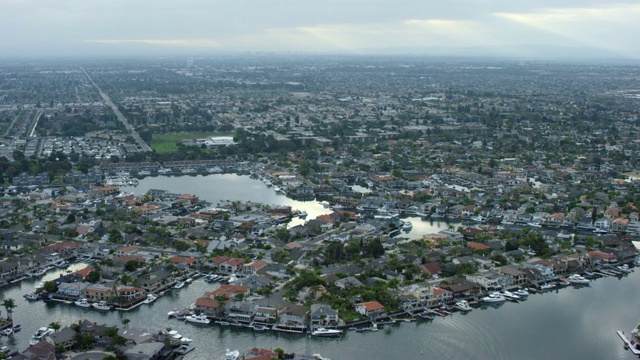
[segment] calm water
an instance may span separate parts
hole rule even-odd
[[[290,206],[295,210],[305,210],[308,214],[306,219],[294,218],[288,226],[294,226],[321,215],[329,213],[333,211],[325,207],[317,201],[299,201],[288,198],[284,195],[275,193],[272,188],[267,187],[262,181],[241,175],[229,174],[216,174],[203,176],[170,176],[148,177],[141,180],[137,186],[121,187],[123,191],[130,192],[141,196],[151,189],[162,189],[177,193],[187,193],[195,195],[215,205],[219,202],[227,200],[234,201],[252,201],[265,204]],[[449,224],[437,221],[424,221],[417,217],[410,217],[413,227],[410,232],[403,232],[401,236],[413,239],[428,234],[432,234],[448,228]]]
[[[288,351],[311,354],[316,353],[335,359],[630,359],[635,357],[624,349],[614,330],[630,331],[640,320],[640,313],[636,311],[640,290],[640,270],[622,278],[604,278],[593,281],[589,287],[560,289],[548,293],[531,295],[526,301],[476,309],[465,315],[458,313],[429,322],[405,323],[388,326],[376,333],[364,333],[348,332],[340,339],[316,339],[308,336],[277,333],[254,333],[248,330],[221,328],[215,325],[201,326],[166,318],[167,312],[176,308],[185,308],[206,291],[214,290],[215,284],[208,284],[200,279],[179,290],[173,290],[150,305],[144,305],[130,312],[100,312],[61,303],[27,302],[22,297],[23,293],[32,292],[37,281],[31,280],[2,289],[0,298],[13,298],[18,306],[13,313],[14,321],[23,325],[23,330],[12,337],[0,339],[0,345],[9,345],[22,350],[27,347],[31,333],[53,321],[66,325],[84,318],[109,325],[120,325],[123,318],[131,319],[129,327],[145,327],[149,332],[171,328],[195,340],[196,350],[188,355],[187,359],[222,359],[226,348],[247,350],[254,346],[268,348],[282,347]],[[55,278],[57,274],[51,273],[45,278]]]

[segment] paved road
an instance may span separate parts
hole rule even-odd
[[[128,121],[125,116],[121,113],[117,107],[111,100],[106,93],[103,92],[100,88],[93,80],[83,67],[81,69],[87,78],[95,88],[96,88],[106,104],[110,107],[116,115],[118,120],[120,121],[131,134],[137,143],[138,147],[141,152],[148,152],[153,151],[139,135],[135,129]]]

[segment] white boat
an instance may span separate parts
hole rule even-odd
[[[169,317],[174,317],[180,313],[180,311],[176,309],[173,310],[168,312],[167,315]]]
[[[183,287],[184,287],[185,283],[181,281],[177,282],[173,285],[174,290],[175,289],[179,289]]]
[[[86,298],[82,298],[84,299],[80,299],[74,302],[74,304],[81,307],[85,307],[86,308],[91,307],[91,305]]]
[[[55,266],[59,268],[65,268],[69,266],[69,264],[68,262],[64,260],[60,260],[60,261],[54,263]]]
[[[45,284],[44,282],[39,282],[35,287],[36,290],[43,288],[44,288]]]
[[[185,317],[185,320],[189,322],[197,323],[202,324],[208,324],[210,323],[210,319],[203,315],[190,315]]]
[[[237,350],[233,350],[227,349],[226,351],[224,360],[236,360],[240,359],[240,352]]]
[[[543,290],[551,289],[555,287],[557,285],[550,283],[545,283],[541,285],[540,284],[540,289]]]
[[[156,300],[157,298],[158,297],[153,294],[148,294],[145,300],[143,300],[143,303],[148,304],[149,304]]]
[[[618,270],[624,273],[630,273],[632,271],[629,267],[628,264],[624,264],[622,265],[617,267]]]
[[[325,337],[334,337],[339,336],[344,332],[341,330],[335,329],[319,328],[317,329],[312,331],[311,334],[312,336]]]
[[[455,308],[456,308],[461,311],[465,312],[467,311],[471,311],[472,309],[469,304],[466,300],[462,300],[455,303]]]
[[[407,230],[407,231],[412,229],[412,223],[409,221],[404,221],[402,227],[403,230]]]
[[[35,293],[30,293],[23,295],[26,300],[30,301],[34,301],[39,300],[39,295]]]
[[[304,218],[308,216],[307,212],[303,210],[298,212],[298,217],[300,218]]]
[[[188,284],[192,283],[194,279],[192,278],[188,278],[184,281]]]
[[[504,289],[501,293],[504,298],[511,301],[516,301],[520,299],[520,297],[509,291],[505,290]]]
[[[45,337],[54,332],[54,329],[45,327],[41,327],[32,335],[32,339],[38,340],[39,341],[44,339]]]
[[[93,303],[92,306],[93,308],[104,311],[111,310],[111,306],[106,303],[108,302],[104,301],[99,301],[101,302]]]
[[[589,284],[590,280],[589,280],[578,274],[573,274],[566,279],[567,281],[573,284]]]
[[[193,339],[186,337],[182,337],[180,340],[181,343],[183,344],[187,344],[193,342]]]
[[[12,327],[8,327],[8,328],[1,330],[0,333],[1,336],[9,336],[13,334],[14,332],[13,328]]]
[[[527,290],[520,288],[516,290],[513,293],[518,296],[523,297],[528,296],[529,294],[529,292]]]
[[[269,330],[269,327],[268,327],[264,325],[260,325],[256,324],[257,325],[253,325],[252,327],[254,331],[264,331]]]
[[[489,295],[482,298],[482,301],[487,302],[502,302],[506,301],[505,297],[501,294],[497,292],[496,292],[489,294]]]

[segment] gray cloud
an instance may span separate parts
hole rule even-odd
[[[0,0],[0,56],[60,55],[79,54],[85,55],[195,52],[202,51],[284,51],[359,52],[380,49],[422,49],[430,47],[444,47],[462,49],[478,46],[520,47],[532,44],[540,45],[593,48],[629,57],[640,57],[633,44],[640,35],[635,19],[640,18],[640,4],[636,1],[603,2],[586,0],[539,1],[475,0],[422,1],[416,0],[322,0],[186,0],[178,1],[156,0]]]

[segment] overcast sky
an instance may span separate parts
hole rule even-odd
[[[576,0],[253,0],[0,0],[0,56],[121,56],[155,54],[190,54],[258,51],[363,54],[441,51],[445,49],[470,55],[493,49],[510,56],[530,56],[541,51],[550,56],[549,47],[571,47],[591,49],[594,54],[640,59],[640,1]]]

